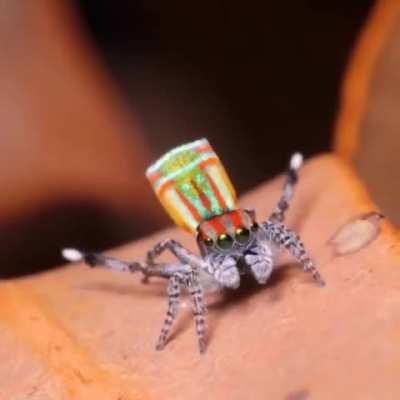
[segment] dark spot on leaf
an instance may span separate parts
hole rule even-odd
[[[309,391],[306,389],[302,389],[304,390],[299,390],[291,392],[285,397],[285,400],[305,400],[309,399]]]

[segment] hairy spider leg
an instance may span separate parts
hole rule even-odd
[[[68,261],[76,262],[83,261],[91,267],[101,266],[119,272],[129,272],[133,273],[139,271],[146,277],[154,276],[169,279],[167,291],[168,297],[168,306],[166,315],[156,347],[157,351],[163,349],[166,343],[179,309],[180,295],[183,287],[187,290],[190,296],[192,304],[192,308],[198,340],[199,349],[202,354],[206,348],[206,332],[207,330],[205,317],[206,313],[206,307],[204,304],[204,292],[199,275],[194,267],[187,263],[169,264],[159,264],[155,263],[154,258],[168,248],[181,260],[192,260],[191,256],[197,257],[191,253],[178,243],[172,240],[168,240],[160,243],[154,247],[154,249],[148,253],[148,262],[146,263],[124,261],[98,253],[86,253],[73,248],[63,249],[62,254]],[[219,286],[214,285],[213,290]]]
[[[169,281],[167,290],[168,298],[168,306],[165,318],[156,347],[157,350],[161,350],[164,348],[171,330],[173,323],[175,320],[178,313],[180,301],[180,297],[182,284],[182,278],[177,274],[171,276]]]
[[[299,153],[294,153],[291,157],[286,175],[286,180],[283,188],[283,192],[281,197],[278,203],[269,218],[270,221],[281,222],[285,219],[285,213],[289,207],[289,203],[293,196],[295,186],[298,181],[298,171],[301,167],[303,163],[303,156]]]
[[[102,267],[120,272],[129,272],[134,273],[139,271],[146,277],[155,276],[169,279],[175,272],[186,272],[186,270],[182,264],[159,264],[147,265],[146,263],[138,262],[130,262],[117,259],[100,253],[88,252],[84,252],[71,248],[62,249],[62,254],[65,259],[71,262],[78,262],[82,261],[91,267]]]
[[[311,273],[314,279],[320,286],[324,286],[325,283],[320,273],[306,250],[304,245],[297,234],[293,231],[285,227],[283,224],[267,221],[263,225],[267,235],[267,240],[275,244],[288,250],[301,264],[305,272]]]

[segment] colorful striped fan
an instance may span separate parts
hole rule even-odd
[[[206,139],[201,139],[190,143],[182,145],[170,151],[148,168],[146,174],[157,196],[164,207],[176,224],[192,232],[196,232],[199,223],[210,218],[236,209],[236,194],[229,178],[220,160]]]

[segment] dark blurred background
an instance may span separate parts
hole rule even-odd
[[[67,155],[65,144],[76,131],[77,110],[88,116],[86,92],[101,84],[110,87],[113,107],[119,108],[118,127],[101,123],[106,135],[120,135],[121,147],[139,164],[122,163],[106,180],[102,177],[93,183],[95,193],[107,193],[92,197],[88,195],[64,196],[61,191],[16,216],[2,218],[0,241],[0,261],[3,276],[11,276],[48,268],[61,263],[59,247],[71,245],[92,249],[104,249],[135,239],[169,223],[155,200],[146,200],[151,187],[140,180],[146,164],[174,146],[203,136],[207,137],[220,155],[240,193],[284,170],[290,154],[297,149],[310,156],[330,149],[341,81],[351,50],[371,8],[372,1],[365,1],[227,2],[129,1],[109,2],[94,0],[82,0],[46,14],[46,0],[36,17],[39,22],[44,14],[43,32],[50,30],[62,19],[62,36],[50,35],[47,41],[68,40],[69,46],[55,44],[49,55],[57,54],[58,59],[69,56],[70,70],[62,72],[66,62],[61,62],[52,89],[52,96],[60,96],[69,90],[75,93],[65,101],[69,107],[84,97],[86,103],[79,104],[65,116],[61,110],[64,129],[69,132],[63,140],[58,125],[51,129],[53,137],[60,137],[60,146]],[[69,183],[77,181],[82,169],[82,187],[91,192],[91,180],[101,168],[114,165],[105,151],[95,149],[100,141],[94,133],[89,146],[93,152],[85,153],[81,159],[90,162],[97,152],[99,160],[85,176],[85,168],[79,167],[72,149],[62,166],[76,163],[76,170]],[[101,74],[84,78],[95,82],[81,90],[74,82],[73,64],[85,51],[91,54],[88,64]],[[84,122],[81,137],[88,132],[100,132],[103,128],[94,128]],[[32,60],[40,59],[46,66],[46,54],[32,50]],[[82,53],[72,51],[74,40],[84,43]],[[135,131],[139,141],[122,138]],[[14,54],[8,39],[1,42]],[[51,179],[61,183],[61,175],[53,174]],[[114,177],[122,181],[110,189]],[[46,98],[46,88],[41,85],[42,99]],[[131,188],[127,179],[140,182]],[[97,114],[110,119],[102,108]],[[102,98],[104,92],[96,93],[92,98]],[[23,18],[29,19],[33,16],[24,11]],[[58,86],[63,81],[67,82],[61,90]],[[31,44],[23,42],[23,50]],[[41,46],[39,40],[31,46]],[[68,8],[68,18],[63,18]]]
[[[94,42],[130,105],[135,109],[155,154],[160,154],[177,144],[207,135],[223,158],[239,191],[250,188],[281,170],[293,150],[301,150],[308,156],[329,149],[338,100],[338,91],[350,51],[369,11],[372,1],[298,1],[289,3],[260,1],[246,2],[120,1],[116,7],[109,2],[80,1],[82,15]]]

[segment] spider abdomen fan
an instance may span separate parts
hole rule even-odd
[[[234,188],[219,158],[206,139],[202,139],[180,146],[170,151],[148,168],[146,174],[159,200],[176,224],[191,232],[195,233],[199,224],[203,221],[237,208],[237,200]]]

